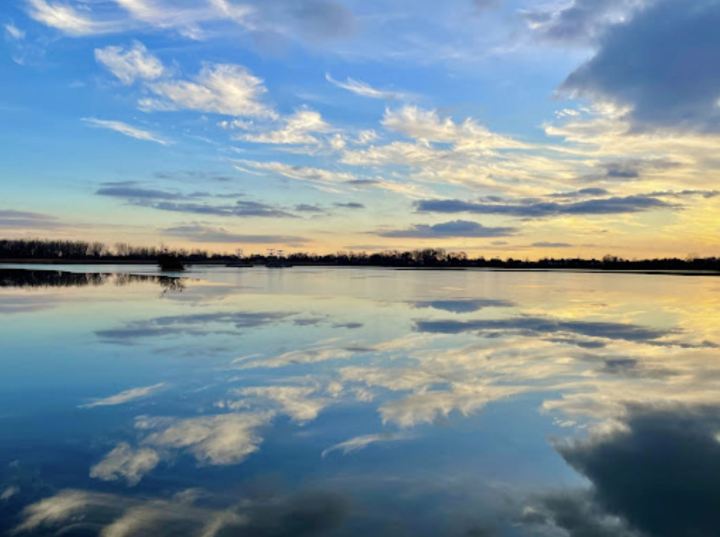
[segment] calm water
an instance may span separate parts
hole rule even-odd
[[[152,267],[115,267],[63,267],[72,273],[0,270],[0,531],[18,535],[187,536],[570,536],[574,537],[717,536],[720,518],[720,278],[702,277],[559,273],[437,272],[360,269],[193,268],[179,279],[158,276]]]

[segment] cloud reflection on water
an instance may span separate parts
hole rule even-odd
[[[172,340],[179,351],[164,358],[170,369],[188,367],[188,372],[168,374],[162,369],[127,388],[103,398],[75,403],[115,417],[114,427],[100,427],[106,447],[85,470],[99,486],[122,486],[122,494],[69,489],[33,499],[16,525],[29,533],[64,528],[113,536],[175,529],[177,535],[285,535],[288,526],[257,523],[257,512],[226,501],[211,506],[170,497],[140,499],[149,474],[171,490],[188,481],[182,461],[191,461],[201,482],[204,468],[224,467],[235,476],[277,464],[279,474],[289,470],[278,454],[289,453],[302,470],[300,481],[321,475],[336,486],[361,478],[372,460],[380,473],[398,483],[413,473],[435,473],[417,486],[426,491],[431,481],[472,479],[498,481],[513,499],[488,519],[469,521],[458,534],[640,537],[713,534],[717,518],[710,506],[717,505],[716,471],[720,369],[715,358],[720,329],[713,321],[718,301],[711,279],[675,279],[684,291],[662,292],[650,285],[662,277],[615,275],[524,275],[538,285],[521,285],[497,275],[397,274],[378,271],[372,279],[353,278],[357,287],[334,292],[352,280],[345,274],[293,271],[282,274],[205,272],[212,300],[201,300],[203,286],[189,282],[187,292],[199,298],[156,304],[144,297],[131,299],[153,311],[131,310],[95,330],[94,351],[100,356],[130,357],[115,342],[133,342],[133,352],[158,361],[155,340]],[[575,478],[554,477],[522,484],[508,461],[489,472],[466,451],[459,431],[467,425],[483,456],[515,447],[505,435],[532,446],[533,454],[551,453]],[[497,424],[490,417],[501,409],[524,408],[524,422]],[[307,535],[345,523],[344,501],[329,501],[339,514],[329,526],[310,524]],[[375,476],[368,493],[380,497],[388,485]],[[441,510],[466,504],[443,492]],[[458,459],[454,464],[439,464],[445,449]],[[599,282],[602,290],[583,288]],[[127,414],[139,407],[145,415]]]

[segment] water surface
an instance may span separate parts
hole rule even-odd
[[[195,267],[179,277],[158,274],[153,267],[14,267],[0,270],[0,532],[17,535],[330,536],[715,536],[720,522],[720,279],[661,275],[310,268],[287,269]]]

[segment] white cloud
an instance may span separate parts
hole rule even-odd
[[[15,528],[14,533],[33,530],[40,526],[48,524],[56,524],[64,521],[89,506],[92,501],[92,497],[91,493],[73,490],[66,490],[52,497],[44,499],[29,506],[23,510],[23,522]]]
[[[303,423],[314,420],[318,415],[328,404],[328,400],[314,395],[316,391],[316,387],[300,386],[265,386],[261,387],[249,387],[233,390],[234,395],[250,398],[264,399],[276,404],[282,412],[292,418],[295,422]],[[237,401],[242,406],[246,405],[248,401]]]
[[[383,90],[375,88],[368,84],[348,77],[345,81],[341,81],[334,79],[331,75],[326,73],[325,77],[327,81],[339,88],[343,89],[360,96],[374,99],[395,100],[406,100],[410,98],[409,94],[402,92],[390,90]]]
[[[344,455],[361,450],[373,444],[392,442],[410,439],[412,437],[405,433],[382,433],[380,434],[374,434],[359,436],[350,439],[336,444],[322,451],[321,457],[325,458],[329,454],[335,451],[342,451]]]
[[[280,162],[265,162],[245,160],[235,160],[236,164],[238,164],[240,169],[245,166],[257,171],[270,172],[291,179],[303,181],[323,183],[339,183],[354,180],[355,176],[347,172],[338,172],[321,168],[300,166],[292,165]]]
[[[258,143],[273,144],[317,144],[321,141],[313,134],[327,132],[332,129],[329,124],[324,120],[319,112],[305,108],[301,108],[291,115],[284,119],[283,124],[279,129],[256,133],[250,133],[237,137],[242,140]]]
[[[291,351],[269,358],[259,358],[248,360],[239,359],[234,361],[234,364],[239,364],[238,368],[242,369],[255,368],[275,368],[284,367],[289,365],[319,363],[330,360],[343,359],[347,359],[351,357],[352,353],[344,349],[332,348],[315,348],[311,349],[307,349]]]
[[[524,147],[524,145],[514,140],[494,133],[470,118],[465,119],[462,123],[455,123],[451,117],[441,118],[435,110],[428,110],[413,106],[405,106],[395,110],[386,110],[382,122],[383,126],[390,130],[401,133],[417,140],[432,142],[454,143],[457,150],[504,148],[515,148]]]
[[[163,383],[159,383],[153,385],[128,389],[108,397],[97,399],[88,404],[81,405],[81,408],[91,408],[101,406],[109,406],[118,405],[138,399],[146,397],[162,389],[166,385]]]
[[[16,486],[7,486],[0,494],[0,501],[6,501],[13,497],[14,496],[19,493],[20,489]]]
[[[67,3],[51,2],[44,0],[27,0],[29,16],[39,22],[73,36],[80,36],[107,33],[117,31],[121,28],[110,21],[101,21],[93,19],[90,15],[79,11]]]
[[[92,467],[90,471],[90,477],[108,481],[123,479],[127,481],[128,485],[133,486],[140,482],[143,476],[156,467],[160,460],[160,456],[155,450],[148,448],[133,449],[125,442],[119,444],[104,457],[102,461]]]
[[[147,51],[146,47],[136,40],[130,48],[125,48],[118,46],[109,46],[94,50],[96,60],[102,64],[108,69],[123,83],[127,85],[132,84],[136,79],[151,80],[161,77],[165,70],[163,65],[159,59]]]
[[[83,121],[95,127],[108,129],[139,140],[155,142],[163,145],[167,145],[171,142],[149,131],[132,126],[120,121],[112,120],[106,120],[95,118],[83,118]]]
[[[237,413],[177,420],[146,437],[142,443],[158,448],[186,450],[193,454],[199,462],[216,465],[235,464],[244,460],[247,456],[256,451],[262,440],[257,433],[258,428],[268,423],[272,417],[272,413]],[[146,423],[151,429],[155,423],[151,421]]]
[[[228,532],[235,535],[248,523],[249,517],[240,511],[247,510],[248,504],[230,506],[226,508],[207,508],[194,505],[196,494],[191,490],[182,491],[169,499],[162,499],[92,492],[68,489],[63,490],[52,496],[33,503],[23,510],[21,523],[14,528],[11,534],[17,534],[42,528],[55,535],[71,533],[78,527],[78,523],[96,530],[96,534],[102,537],[129,537],[138,535],[212,537]]]
[[[278,115],[261,100],[266,91],[263,81],[251,73],[243,66],[231,64],[206,64],[193,80],[165,80],[149,83],[147,88],[159,98],[141,100],[141,107],[146,110],[171,110],[184,109],[235,116],[258,117],[268,117],[273,118]]]
[[[5,32],[8,37],[15,40],[21,40],[25,38],[25,32],[12,23],[6,23],[4,26]]]

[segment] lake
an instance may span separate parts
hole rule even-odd
[[[300,267],[290,269],[193,267],[176,279],[149,266],[8,266],[0,272],[0,531],[15,535],[190,536],[468,536],[674,537],[718,535],[720,509],[720,279],[714,277],[556,272],[434,271]]]

